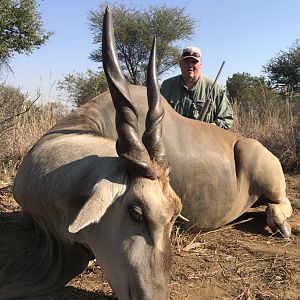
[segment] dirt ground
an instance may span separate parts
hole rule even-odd
[[[231,300],[281,300],[300,299],[300,210],[296,209],[290,219],[293,235],[292,239],[286,240],[271,233],[266,225],[264,207],[251,209],[233,223],[211,232],[195,234],[190,234],[176,226],[173,233],[172,240],[174,259],[169,287],[171,300],[212,300],[216,299]],[[91,299],[106,300],[113,299],[112,292],[96,262],[91,262],[88,268],[80,275],[75,278],[65,287],[44,297],[30,298],[26,299],[57,300]],[[11,184],[0,182],[0,243],[12,248],[10,236],[17,231],[18,207],[11,196]],[[300,199],[300,176],[287,176],[288,196]]]

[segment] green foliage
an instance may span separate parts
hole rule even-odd
[[[300,45],[299,40],[296,40],[294,44],[290,47],[288,51],[280,51],[277,57],[271,59],[263,68],[264,73],[266,73],[269,79],[271,85],[275,88],[279,89],[280,92],[285,93],[291,98],[295,92],[300,93]]]
[[[227,97],[233,102],[257,102],[274,101],[275,97],[277,100],[277,93],[269,86],[264,77],[251,76],[253,75],[244,72],[242,73],[236,73],[229,77],[226,83]]]
[[[251,76],[249,73],[242,72],[244,73],[236,73],[232,75],[233,76],[227,79],[226,85],[227,95],[229,99],[233,102],[239,101],[240,99],[251,98],[252,96],[251,94],[256,90],[254,89],[258,86],[259,80],[259,78]]]
[[[36,6],[36,0],[0,0],[0,64],[7,64],[8,60],[16,53],[21,54],[21,53],[30,54],[34,49],[38,48],[46,42],[52,33],[43,30],[42,26],[43,26],[40,15],[37,11]]]
[[[62,91],[66,91],[70,96],[72,100],[76,106],[80,106],[89,100],[108,89],[107,81],[103,72],[95,72],[88,70],[86,74],[81,73],[71,74],[65,76],[64,80],[58,83],[58,88]]]
[[[123,5],[110,6],[113,14],[116,46],[121,66],[128,80],[134,84],[145,84],[146,70],[148,63],[153,36],[156,35],[157,39],[157,69],[158,77],[163,73],[178,64],[180,54],[180,50],[175,44],[178,40],[189,39],[193,36],[195,21],[184,14],[184,8],[170,8],[165,5],[159,6],[151,6],[144,10],[130,7]],[[90,20],[91,30],[94,36],[94,43],[100,45],[91,55],[91,59],[97,62],[102,62],[102,47],[101,43],[102,39],[102,26],[103,16],[106,5],[105,3],[100,6],[98,10],[90,13]]]

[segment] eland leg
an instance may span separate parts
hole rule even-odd
[[[287,220],[290,217],[292,213],[292,207],[290,202],[288,198],[285,196],[286,197],[273,199],[273,203],[269,203],[266,209],[267,219],[267,223],[273,232],[275,232],[279,231],[285,238],[289,238],[291,235],[291,227]],[[269,196],[267,200],[272,200]]]
[[[240,181],[240,186],[243,186],[241,173],[248,180],[249,184],[248,196],[255,195],[259,198],[263,197],[268,205],[266,210],[267,218],[267,224],[269,225],[273,232],[280,232],[283,236],[287,238],[291,236],[291,228],[287,220],[292,215],[292,207],[290,201],[286,195],[286,186],[284,174],[280,163],[278,159],[258,141],[247,138],[237,142],[235,146],[235,151],[237,170],[237,175]]]
[[[291,227],[287,220],[292,214],[292,207],[290,201],[286,195],[286,186],[284,174],[279,160],[272,155],[268,155],[265,160],[265,162],[269,168],[268,173],[263,180],[263,186],[265,190],[263,194],[267,201],[267,206],[266,210],[267,218],[267,223],[273,232],[279,232],[283,237],[288,238],[291,236]]]

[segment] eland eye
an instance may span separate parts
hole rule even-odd
[[[132,220],[136,223],[142,223],[144,222],[144,218],[142,208],[138,206],[134,205],[128,207],[129,214]]]

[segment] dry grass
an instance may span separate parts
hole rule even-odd
[[[16,165],[12,165],[6,166],[3,162],[0,167],[0,213],[3,212],[7,212],[12,211],[19,210],[19,206],[15,201],[13,198],[12,193],[12,185],[13,179],[15,175]]]
[[[14,119],[14,125],[10,131],[5,134],[2,138],[5,146],[2,155],[8,158],[14,158],[18,159],[22,158],[32,145],[64,115],[66,111],[64,107],[47,103],[49,104],[38,106],[32,106],[28,112],[19,116]],[[25,110],[28,103],[25,102],[23,110]]]
[[[19,111],[25,111],[29,108],[28,112],[18,115],[12,119],[12,126],[7,130],[0,132],[1,144],[2,148],[0,154],[0,199],[1,211],[15,210],[19,208],[15,201],[13,199],[11,194],[12,182],[19,164],[27,152],[37,140],[61,118],[66,114],[66,109],[62,105],[49,103],[36,106],[29,102],[23,102],[21,107],[18,107]]]
[[[254,235],[247,232],[237,232],[235,227],[242,223],[249,223],[247,218],[216,230],[204,233],[191,234],[177,226],[174,230],[172,238],[172,247],[175,258],[179,265],[184,260],[188,260],[192,262],[187,268],[182,268],[182,273],[178,273],[181,279],[190,283],[197,282],[198,290],[204,290],[207,285],[217,285],[228,288],[229,284],[232,288],[233,292],[231,296],[228,295],[219,299],[242,300],[281,300],[294,299],[295,292],[295,286],[300,288],[299,282],[300,268],[299,251],[289,251],[297,248],[299,244],[299,240],[297,236],[290,240],[286,240],[269,236]],[[172,274],[172,280],[176,282],[179,278]],[[292,290],[289,297],[289,289]],[[207,299],[204,294],[203,299]],[[193,297],[189,299],[197,299]]]
[[[258,140],[270,150],[275,155],[279,158],[285,172],[290,173],[299,173],[300,161],[300,142],[299,138],[300,132],[300,110],[299,105],[292,105],[282,100],[281,102],[265,102],[264,107],[252,105],[248,103],[234,103],[234,120],[233,131],[247,137],[253,138]]]

